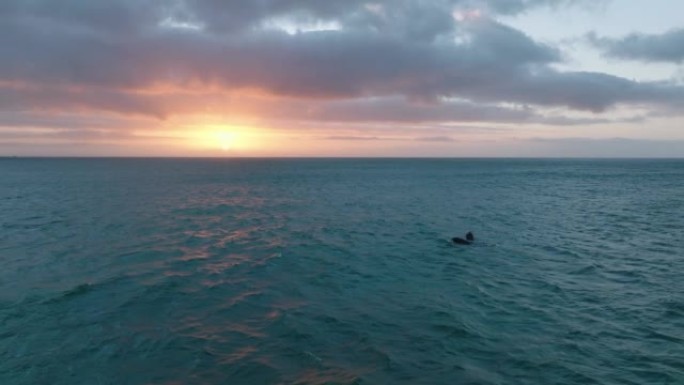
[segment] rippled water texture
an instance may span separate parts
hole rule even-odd
[[[497,160],[224,160],[0,159],[0,384],[659,384],[684,384],[684,161]],[[473,246],[454,246],[448,240],[471,229],[477,238]]]

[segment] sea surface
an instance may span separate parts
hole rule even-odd
[[[340,159],[19,159],[0,159],[0,385],[32,384],[493,384],[684,384],[684,160]],[[473,232],[477,241],[469,246],[451,245],[450,238]]]

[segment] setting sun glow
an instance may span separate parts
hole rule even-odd
[[[217,141],[220,147],[223,151],[228,151],[232,149],[235,143],[236,137],[235,133],[229,132],[219,132],[217,135]]]
[[[190,146],[206,151],[213,152],[218,151],[227,152],[234,152],[248,149],[250,147],[250,142],[247,138],[250,130],[248,128],[223,125],[206,126],[196,129],[187,139]]]

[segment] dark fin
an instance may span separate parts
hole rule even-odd
[[[453,239],[452,237],[452,242],[456,244],[466,245],[470,245],[472,243],[469,241],[458,237],[454,237]]]
[[[466,235],[466,239],[469,241],[474,241],[474,236],[472,232],[468,232]]]

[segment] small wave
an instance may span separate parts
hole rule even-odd
[[[293,384],[321,385],[326,384],[352,385],[361,384],[360,379],[356,373],[351,372],[341,369],[307,369],[302,372],[294,379]]]
[[[598,273],[602,267],[603,266],[592,263],[592,264],[587,265],[580,268],[576,270],[570,272],[570,274],[575,275],[587,275],[594,274]]]
[[[665,315],[672,318],[684,317],[684,301],[671,299],[669,300],[663,301],[662,305],[665,310]]]
[[[81,295],[85,294],[93,290],[93,284],[89,283],[85,283],[83,284],[77,285],[77,286],[63,293],[62,297],[65,298]]]
[[[646,281],[643,274],[637,271],[621,269],[622,270],[609,270],[604,273],[605,277],[614,282],[623,283],[638,283]]]
[[[72,299],[76,297],[82,296],[91,292],[94,290],[95,285],[91,283],[84,283],[76,286],[59,294],[59,295],[44,301],[44,303],[55,303]]]
[[[241,361],[244,361],[253,357],[254,357],[259,350],[256,346],[251,345],[247,345],[234,350],[230,353],[221,360],[222,363],[227,364],[234,364]],[[204,351],[208,354],[218,356],[224,355],[225,353],[221,351],[215,351],[209,348],[205,348]]]
[[[249,360],[249,361],[234,365],[226,365],[227,370],[217,379],[209,383],[217,383],[224,382],[226,374],[234,383],[243,384],[275,384],[282,383],[281,374],[277,369],[267,362],[256,360]],[[220,379],[224,376],[223,380]]]
[[[435,331],[439,334],[451,338],[467,338],[478,337],[469,330],[466,326],[462,324],[450,323],[441,323],[432,323],[430,326],[431,329]]]
[[[246,301],[253,297],[256,297],[261,295],[264,293],[260,290],[249,290],[251,291],[246,291],[238,294],[231,298],[229,298],[226,302],[227,307],[232,307],[236,305]]]
[[[684,340],[684,338],[668,334],[654,330],[650,330],[646,336],[646,338],[653,339],[661,340],[671,342],[678,343],[682,343]]]

